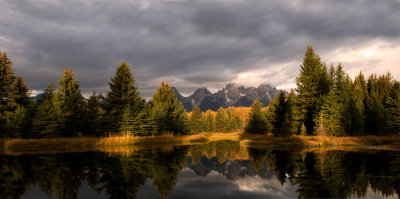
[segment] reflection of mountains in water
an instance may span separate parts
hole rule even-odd
[[[213,171],[213,170],[223,175],[230,180],[236,180],[243,177],[248,176],[257,176],[257,175],[263,179],[270,179],[274,175],[273,171],[266,166],[265,161],[262,168],[257,171],[252,165],[250,160],[226,160],[220,164],[217,157],[207,158],[206,156],[202,156],[199,163],[196,165],[191,157],[188,156],[187,167],[193,170],[197,175],[202,176],[207,176],[209,172]]]

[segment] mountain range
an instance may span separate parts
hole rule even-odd
[[[191,112],[196,104],[202,112],[206,111],[209,109],[216,111],[221,107],[226,108],[231,106],[238,107],[250,107],[257,98],[264,106],[268,106],[270,100],[275,98],[279,91],[274,87],[268,84],[262,84],[257,87],[249,87],[239,86],[235,84],[227,84],[224,88],[220,90],[215,93],[212,93],[205,87],[197,89],[193,94],[187,97],[182,96],[176,88],[172,87],[175,92],[178,99],[184,106],[187,112]],[[42,92],[31,99],[38,100],[42,99],[44,94]]]
[[[274,174],[272,170],[266,166],[265,162],[263,163],[263,167],[257,170],[252,166],[251,160],[225,160],[223,163],[219,162],[217,156],[210,159],[204,156],[202,156],[199,163],[195,164],[193,160],[189,157],[187,161],[187,167],[191,169],[199,176],[207,176],[210,171],[216,171],[221,174],[225,176],[229,180],[236,180],[240,178],[244,178],[246,176],[258,176],[265,180],[270,179]]]
[[[268,106],[270,100],[276,97],[279,91],[274,87],[268,84],[262,84],[257,87],[249,87],[239,86],[235,84],[227,84],[224,88],[220,90],[215,93],[211,93],[208,89],[203,87],[198,89],[191,95],[187,97],[182,96],[177,89],[173,87],[177,96],[178,100],[185,106],[186,111],[191,112],[196,104],[200,109],[201,111],[205,111],[209,109],[216,111],[221,107],[226,108],[231,106],[240,107],[250,107],[257,98],[264,106]]]

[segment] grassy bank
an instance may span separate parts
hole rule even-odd
[[[348,137],[312,136],[275,137],[268,135],[263,135],[245,134],[236,132],[234,133],[204,133],[193,135],[179,136],[175,136],[168,134],[157,136],[140,137],[127,135],[123,136],[111,136],[99,138],[93,137],[63,138],[24,139],[6,139],[0,140],[0,151],[9,153],[13,152],[18,153],[47,153],[70,152],[93,151],[108,151],[139,150],[143,148],[160,147],[169,147],[179,145],[188,145],[204,143],[220,140],[231,140],[240,141],[243,146],[266,147],[289,148],[311,148],[338,147],[369,148],[393,150],[400,150],[400,136],[370,136]],[[126,149],[127,146],[131,149]]]
[[[166,134],[159,136],[152,136],[142,137],[126,135],[121,136],[111,135],[99,138],[95,137],[60,138],[25,139],[18,138],[12,139],[0,139],[0,152],[12,152],[41,153],[39,152],[47,153],[70,152],[95,151],[113,150],[119,147],[124,147],[128,146],[135,149],[148,148],[156,146],[159,147],[196,144],[219,140],[235,140],[239,141],[240,135],[239,131],[234,133],[204,133],[192,135],[178,136],[174,136],[171,134]]]
[[[279,137],[275,137],[266,135],[262,135],[242,134],[241,137],[243,144],[250,146],[266,145],[270,146],[283,147],[294,147],[298,148],[317,147],[372,147],[386,149],[400,149],[400,136],[369,136],[347,137],[321,136],[301,136]]]

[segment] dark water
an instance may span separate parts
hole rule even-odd
[[[291,150],[244,148],[238,142],[230,141],[221,141],[201,145],[172,147],[161,149],[153,149],[137,150],[125,153],[109,152],[64,153],[58,154],[18,155],[0,155],[0,198],[191,198],[293,198],[383,198],[387,197],[398,198],[400,191],[400,152],[389,151],[350,152],[346,151],[304,152]]]

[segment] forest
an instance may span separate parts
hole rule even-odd
[[[69,137],[80,136],[103,136],[111,133],[116,134],[129,134],[137,136],[156,136],[165,133],[176,135],[194,134],[204,132],[230,132],[243,131],[247,133],[270,134],[277,136],[306,135],[349,136],[374,135],[390,135],[398,133],[400,129],[400,83],[392,78],[389,72],[384,75],[370,74],[367,79],[362,72],[352,80],[345,72],[342,65],[328,67],[314,51],[310,45],[306,52],[296,80],[297,88],[288,93],[281,91],[276,98],[269,103],[268,108],[263,108],[263,104],[256,100],[250,108],[244,107],[237,107],[221,108],[216,112],[209,110],[202,113],[197,105],[191,113],[187,113],[183,106],[177,99],[175,92],[168,83],[163,81],[152,97],[151,101],[147,102],[140,96],[133,73],[127,63],[121,62],[109,83],[110,90],[105,95],[94,92],[87,101],[82,95],[79,83],[71,69],[67,67],[58,82],[58,86],[51,82],[40,99],[34,101],[30,96],[31,90],[22,76],[16,76],[13,68],[13,64],[5,52],[0,55],[0,129],[0,137],[15,138]]]

